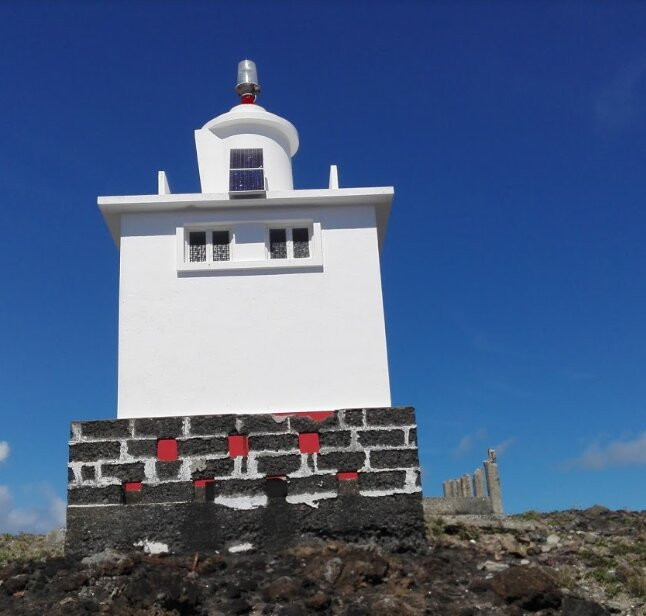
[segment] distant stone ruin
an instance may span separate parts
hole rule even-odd
[[[474,471],[473,475],[465,474],[459,478],[443,481],[443,497],[434,497],[426,498],[424,506],[427,513],[450,515],[499,515],[503,514],[500,480],[495,450],[489,448],[487,458],[483,463],[484,472],[479,468]]]

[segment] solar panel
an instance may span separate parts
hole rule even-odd
[[[238,170],[230,170],[230,184],[229,189],[231,192],[236,191],[260,191],[264,190],[264,175],[262,169],[242,169]]]
[[[263,167],[263,150],[260,148],[249,148],[245,149],[234,149],[230,150],[230,169],[257,169]]]

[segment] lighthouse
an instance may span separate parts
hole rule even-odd
[[[98,204],[120,254],[117,419],[70,422],[66,551],[77,556],[106,549],[155,551],[181,554],[225,550],[272,548],[312,537],[378,541],[385,545],[416,548],[425,545],[415,409],[391,406],[380,268],[380,256],[394,192],[392,187],[339,188],[337,166],[332,166],[327,188],[295,189],[291,162],[299,147],[298,131],[290,122],[258,105],[260,87],[254,62],[241,61],[235,89],[240,102],[194,131],[201,192],[173,194],[165,172],[159,172],[157,194],[99,197]]]
[[[298,131],[289,121],[262,108],[255,99],[260,89],[254,63],[241,61],[238,80],[239,105],[205,123],[195,134],[201,192],[188,194],[172,194],[164,173],[160,173],[159,195],[100,197],[97,201],[120,253],[118,370],[118,416],[122,418],[173,415],[315,411],[349,407],[382,407],[391,405],[380,271],[380,258],[394,191],[392,187],[338,188],[336,166],[331,169],[329,187],[305,190],[294,188],[292,160],[299,148]]]

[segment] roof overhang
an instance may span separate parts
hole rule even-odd
[[[249,208],[264,209],[282,207],[310,207],[371,205],[375,207],[380,250],[383,245],[394,193],[394,187],[371,187],[364,188],[320,189],[280,191],[268,191],[265,198],[240,198],[230,199],[228,193],[214,194],[201,193],[185,194],[118,196],[108,196],[98,197],[98,206],[117,246],[121,243],[121,214],[179,211],[219,210]]]

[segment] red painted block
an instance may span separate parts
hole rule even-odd
[[[199,488],[204,488],[209,484],[215,483],[215,480],[211,478],[212,479],[198,479],[194,480],[194,487]]]
[[[127,492],[138,492],[142,490],[142,482],[127,482],[123,484],[124,490]]]
[[[163,461],[174,461],[178,459],[178,450],[177,441],[174,439],[160,439],[157,444],[157,459]]]
[[[339,481],[358,480],[358,476],[359,476],[358,472],[338,472],[337,474],[337,478]]]
[[[279,416],[298,416],[307,417],[312,420],[318,422],[324,421],[324,420],[333,415],[336,411],[308,411],[304,412],[296,412],[278,413],[274,413],[274,415]]]
[[[228,444],[229,456],[233,458],[240,456],[244,457],[248,455],[249,449],[248,435],[230,435],[228,438]]]
[[[307,454],[318,453],[320,450],[319,433],[299,433],[299,448],[301,453],[309,453]]]

